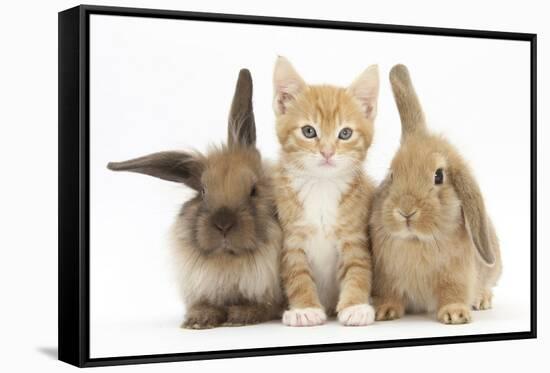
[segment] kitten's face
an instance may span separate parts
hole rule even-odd
[[[351,171],[360,167],[365,158],[373,137],[373,123],[376,111],[376,101],[378,90],[378,74],[375,67],[369,69],[347,89],[330,86],[307,86],[284,57],[278,59],[275,70],[275,96],[274,107],[277,118],[277,134],[282,147],[284,161],[291,163],[295,168],[316,176],[330,176]]]
[[[295,98],[284,114],[279,116],[277,123],[277,134],[283,150],[288,159],[309,172],[328,175],[360,166],[372,141],[373,129],[372,121],[368,120],[363,113],[357,100],[348,93],[345,89],[327,86],[309,86]]]

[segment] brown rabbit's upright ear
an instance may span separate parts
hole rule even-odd
[[[410,77],[407,67],[401,64],[393,66],[390,72],[390,80],[395,101],[400,115],[402,126],[402,134],[401,141],[411,135],[421,135],[427,132],[424,114]]]
[[[489,237],[489,223],[480,189],[471,172],[463,165],[455,169],[451,169],[451,177],[456,193],[461,201],[463,214],[466,226],[472,238],[474,244],[480,256],[485,263],[490,266],[494,265],[495,261],[495,256]]]
[[[201,176],[204,168],[203,164],[197,157],[185,152],[165,151],[121,162],[109,162],[107,168],[114,171],[127,171],[145,174],[165,180],[182,183],[197,191],[201,190]]]
[[[253,86],[250,71],[247,69],[241,69],[239,74],[229,115],[228,134],[228,143],[229,147],[238,146],[254,146],[256,141],[256,132],[252,101]]]

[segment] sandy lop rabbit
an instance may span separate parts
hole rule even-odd
[[[501,260],[498,241],[492,224],[487,214],[479,187],[466,163],[455,148],[443,138],[429,133],[426,127],[424,115],[412,84],[407,68],[402,65],[395,65],[391,71],[390,80],[402,123],[401,145],[391,164],[391,170],[376,192],[370,223],[370,231],[374,262],[374,280],[373,293],[377,320],[388,320],[401,317],[407,311],[437,311],[437,319],[444,324],[468,323],[471,319],[470,309],[487,309],[491,307],[492,289],[501,273]]]
[[[110,170],[138,172],[170,181],[182,183],[196,191],[196,195],[184,204],[172,228],[174,258],[177,263],[180,285],[187,308],[183,324],[185,328],[199,329],[223,326],[252,324],[280,317],[282,296],[279,274],[279,267],[282,233],[276,218],[269,174],[255,145],[256,135],[254,116],[252,106],[252,79],[249,71],[243,68],[239,75],[229,117],[228,144],[212,150],[206,155],[197,153],[173,151],[161,152],[122,162],[108,164]]]

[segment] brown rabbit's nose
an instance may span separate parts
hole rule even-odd
[[[212,223],[214,226],[216,228],[225,235],[235,225],[236,221],[236,217],[233,211],[226,207],[221,207],[223,208],[218,209],[212,217]]]

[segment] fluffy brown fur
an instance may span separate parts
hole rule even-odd
[[[286,59],[280,57],[276,64],[274,78],[274,107],[277,118],[276,129],[282,150],[275,176],[277,210],[284,232],[284,243],[281,266],[282,280],[290,308],[283,314],[283,323],[292,326],[309,326],[322,324],[328,315],[337,313],[340,321],[346,325],[365,325],[374,321],[374,310],[369,303],[371,284],[371,263],[367,237],[368,207],[374,188],[372,182],[363,172],[362,165],[372,140],[378,90],[378,72],[375,66],[367,69],[348,89],[325,85],[320,86],[306,85]],[[316,137],[305,137],[304,126],[312,126],[316,132]],[[346,128],[351,137],[342,139],[339,134]]]
[[[239,75],[229,119],[228,134],[228,145],[213,149],[206,155],[181,152],[162,152],[123,162],[109,164],[109,169],[137,172],[185,184],[198,192],[194,198],[185,203],[172,228],[173,250],[179,281],[187,308],[183,327],[197,329],[209,328],[224,325],[233,326],[257,323],[279,317],[282,305],[282,293],[279,277],[279,268],[282,233],[276,218],[270,174],[255,146],[255,126],[252,108],[252,81],[248,70],[242,70]]]
[[[401,317],[407,311],[437,311],[437,320],[448,325],[471,322],[470,309],[486,309],[491,307],[492,289],[501,273],[501,261],[498,241],[492,224],[486,213],[481,192],[468,166],[453,146],[442,137],[433,135],[427,131],[422,110],[405,66],[397,65],[391,70],[390,79],[402,123],[402,133],[401,146],[391,163],[391,171],[376,191],[370,225],[374,263],[374,296],[377,320],[388,320]]]

